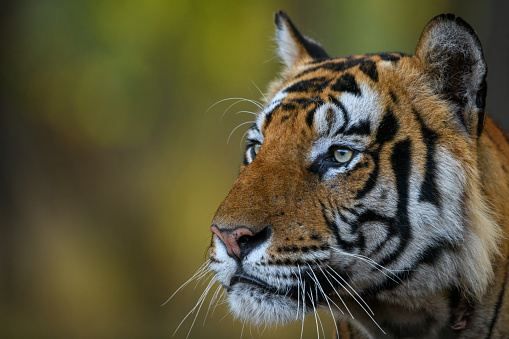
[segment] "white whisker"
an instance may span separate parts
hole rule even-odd
[[[190,328],[186,337],[186,339],[188,338],[193,327],[195,323],[199,313],[205,301],[207,295],[213,285],[216,281],[215,276],[209,283],[206,288],[203,294],[204,294],[204,297],[203,297],[199,307],[194,318]]]
[[[366,306],[369,310],[370,311],[369,313],[366,309],[358,299],[343,285],[332,275],[330,276],[333,278],[341,285],[342,285],[343,289],[348,292],[348,293],[359,305],[375,324],[384,334],[386,334],[384,330],[380,327],[376,321],[372,316],[370,312],[374,315],[374,314],[367,304],[364,300],[364,299],[360,297],[356,291],[349,285],[343,277],[342,277],[334,270],[328,265],[326,266],[331,269],[333,273],[337,276],[351,288],[352,290],[360,299]]]
[[[374,261],[374,260],[368,257],[362,255],[349,253],[345,252],[333,247],[329,247],[335,252],[344,255],[353,257],[363,261],[371,265],[391,280],[397,283],[401,282],[401,279],[390,270]],[[400,281],[395,280],[380,269],[383,269],[388,272]]]
[[[256,122],[254,121],[247,121],[249,122],[245,122],[238,125],[238,126],[233,129],[229,136],[227,140],[227,142],[228,144],[232,135],[235,131],[236,130],[242,126],[248,124],[252,124]]]
[[[189,312],[183,319],[177,327],[173,335],[174,336],[180,327],[187,318],[202,304],[202,302],[205,298],[208,292],[207,288],[201,295],[195,306]],[[215,277],[213,277],[209,283],[209,285],[214,282],[215,282]]]
[[[306,307],[305,298],[305,281],[303,281],[301,280],[303,285],[302,294],[303,298],[302,303],[303,307],[302,308],[302,315],[301,332],[300,339],[302,339],[303,331],[305,316],[305,305]],[[299,269],[299,276],[301,276],[301,273]]]
[[[243,111],[238,111],[236,114],[236,115],[242,113],[247,113],[253,115],[258,116],[258,114],[254,112],[242,110]]]
[[[328,265],[327,265],[329,269],[341,279],[355,294],[364,304],[366,307],[370,312],[370,313],[374,315],[373,311],[372,311],[368,305],[364,300],[349,283],[331,267]]]
[[[315,305],[313,296],[311,290],[309,294],[313,308],[315,319],[317,335],[317,338],[319,339],[320,337],[318,325],[317,312]]]
[[[215,301],[221,288],[221,285],[219,285],[213,295],[209,303],[209,305],[206,313],[204,318],[203,325],[205,325],[206,320],[209,313],[212,305]]]
[[[256,84],[252,79],[251,81],[252,83],[257,89],[261,94],[265,101],[265,103],[268,103],[268,101],[265,95]]]
[[[238,98],[234,97],[232,98],[228,98],[220,100],[215,103],[208,108],[205,112],[206,113],[218,104],[225,101],[232,100],[239,100],[239,102],[246,101],[244,102],[249,102],[257,106],[258,108],[263,109],[263,106],[259,103],[256,101],[244,98]]]
[[[242,339],[243,334],[245,325],[246,323],[246,321],[241,322],[243,323],[242,326],[240,337],[240,339]]]
[[[326,294],[320,284],[318,284],[318,285],[325,300],[328,306],[335,325],[337,332],[337,322],[334,316],[334,312],[332,310],[329,300],[344,314],[344,313],[332,299],[328,296]],[[318,263],[316,263],[318,267],[333,289],[334,287],[330,281],[327,277],[325,273],[322,269]],[[312,269],[311,271],[318,283],[318,279],[316,275]]]
[[[334,321],[335,323],[335,318],[333,314],[332,309],[329,303],[329,299],[330,299],[325,293],[316,275],[309,264],[307,264],[310,270],[314,277],[314,278],[308,273],[310,277],[315,283],[315,293],[318,303],[318,294],[316,290],[317,286],[324,298],[328,306]],[[324,330],[319,315],[318,317],[322,330],[323,335],[325,339],[325,336]]]
[[[210,259],[203,263],[193,276],[178,288],[161,306],[163,306],[167,304],[178,292],[199,276],[200,276],[200,279],[206,274],[211,271],[208,265],[210,261]],[[205,271],[205,272],[202,271],[206,270]]]

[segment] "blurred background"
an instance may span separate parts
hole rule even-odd
[[[489,65],[488,111],[508,128],[509,122],[505,107],[509,74],[506,62],[509,49],[508,1],[406,1],[357,0],[353,1],[249,1],[103,0],[3,0],[0,4],[0,338],[170,338],[181,321],[195,305],[206,285],[191,285],[177,294],[167,305],[161,304],[204,263],[210,238],[209,224],[215,211],[235,179],[242,156],[241,143],[247,124],[232,132],[237,125],[253,120],[252,115],[238,111],[257,111],[256,105],[242,102],[228,109],[236,100],[218,102],[226,98],[262,99],[261,93],[281,67],[274,55],[273,14],[284,8],[303,33],[321,42],[331,56],[383,51],[413,52],[423,26],[438,13],[453,12],[467,20],[479,33]],[[242,324],[233,320],[224,304],[203,324],[206,311],[201,310],[189,338],[241,338]],[[300,323],[281,329],[265,329],[263,338],[294,338],[300,335]],[[316,337],[315,318],[309,318],[304,327],[304,338]],[[195,314],[191,315],[176,333],[175,338],[186,338]],[[243,337],[259,337],[264,329],[244,327]],[[322,316],[326,335],[332,335],[331,321]]]

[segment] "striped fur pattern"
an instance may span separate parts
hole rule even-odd
[[[484,112],[487,70],[478,38],[468,24],[450,14],[435,17],[424,29],[414,56],[398,53],[383,53],[331,59],[319,44],[302,35],[283,11],[276,14],[277,39],[285,70],[271,86],[265,107],[248,133],[245,158],[238,179],[215,215],[211,228],[214,233],[209,251],[210,267],[225,290],[233,313],[241,319],[255,324],[280,323],[302,319],[320,308],[329,310],[337,324],[336,333],[339,338],[509,338],[509,290],[508,281],[509,229],[509,147],[507,137]]]

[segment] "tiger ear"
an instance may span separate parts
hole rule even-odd
[[[482,46],[479,39],[470,25],[460,18],[450,14],[443,14],[432,19],[424,29],[419,41],[415,54],[423,63],[425,72],[429,75],[429,80],[434,91],[452,104],[457,117],[461,123],[471,135],[480,134],[484,123],[484,111],[487,86],[486,82],[487,66],[483,56]]]
[[[323,59],[330,58],[323,48],[316,42],[309,38],[304,36],[299,32],[285,12],[282,10],[275,14],[276,34],[276,39],[278,46],[278,53],[281,58],[288,68],[290,68],[299,63],[306,61],[311,61],[315,59]]]

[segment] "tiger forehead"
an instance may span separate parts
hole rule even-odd
[[[381,112],[381,108],[393,100],[390,90],[383,84],[376,86],[379,81],[379,70],[396,65],[401,58],[406,56],[400,53],[383,53],[377,54],[325,60],[311,62],[301,66],[296,74],[285,81],[277,93],[258,119],[258,127],[264,133],[274,120],[278,121],[277,126],[288,121],[293,123],[297,118],[306,121],[302,126],[313,127],[320,135],[326,130],[325,126],[332,122],[331,117],[354,116],[352,122],[355,127],[355,132],[361,132],[366,135],[373,131],[369,128],[377,121],[377,117]]]
[[[406,54],[397,52],[398,53],[381,53],[352,56],[345,58],[340,58],[320,60],[314,60],[300,67],[304,68],[292,78],[295,79],[302,77],[310,73],[327,73],[332,74],[347,71],[354,69],[358,69],[368,76],[374,81],[378,81],[377,63],[386,62],[397,63],[402,58],[406,58],[411,56]]]

